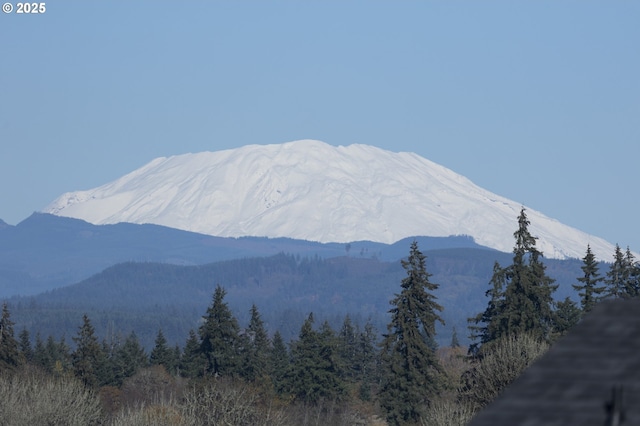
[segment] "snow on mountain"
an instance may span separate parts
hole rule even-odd
[[[363,240],[391,243],[410,236],[436,236],[469,235],[479,244],[507,252],[512,251],[520,204],[482,189],[463,176],[413,153],[396,153],[361,144],[335,147],[319,141],[303,140],[283,144],[246,146],[236,149],[159,158],[112,182],[90,190],[65,193],[45,208],[42,212],[81,219],[96,224],[111,224],[121,222],[150,223],[217,236],[231,237],[250,236],[285,237],[323,242],[347,242]],[[539,238],[537,246],[550,258],[583,258],[588,243],[598,258],[611,259],[615,247],[604,240],[574,229],[531,209],[527,209],[531,233]]]

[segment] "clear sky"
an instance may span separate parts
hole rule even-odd
[[[17,13],[0,14],[0,219],[16,224],[64,192],[97,187],[139,167],[156,157],[310,138],[336,145],[363,143],[394,151],[413,151],[465,176],[485,188],[594,235],[640,251],[640,188],[640,2],[632,1],[335,1],[64,1],[46,2],[43,15]]]

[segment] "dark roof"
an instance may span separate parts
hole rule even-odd
[[[554,426],[571,426],[640,425],[640,300],[611,300],[601,302],[565,336],[557,341],[548,352],[528,369],[492,403],[474,417],[469,426],[494,426],[498,425],[521,426],[537,425]],[[616,412],[623,412],[623,420],[617,423],[612,422],[609,413],[615,387],[618,401]]]

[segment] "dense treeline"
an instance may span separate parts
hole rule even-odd
[[[257,306],[251,306],[249,327],[241,329],[225,301],[225,290],[218,285],[198,330],[190,330],[183,346],[169,347],[162,331],[158,330],[153,349],[147,354],[133,332],[124,339],[98,339],[89,317],[85,315],[70,346],[64,339],[57,341],[50,336],[44,342],[38,334],[32,347],[28,330],[23,329],[16,339],[7,304],[3,305],[0,347],[0,380],[8,389],[22,380],[33,386],[64,385],[78,390],[85,389],[101,402],[100,415],[78,416],[84,423],[140,424],[140,410],[154,410],[169,406],[177,414],[168,424],[218,424],[223,419],[233,419],[232,424],[349,424],[349,419],[368,417],[374,412],[371,396],[378,379],[377,332],[369,322],[361,327],[345,317],[341,329],[335,332],[326,321],[316,328],[312,313],[302,324],[298,338],[287,345],[278,331],[269,338]],[[230,406],[216,409],[222,410],[218,417],[204,421],[210,412],[199,412],[208,406],[219,404],[224,399]],[[345,402],[351,398],[360,401],[364,410],[347,409]],[[46,372],[45,381],[33,383],[34,369]],[[17,418],[4,417],[0,424],[16,424]],[[18,407],[6,407],[8,416]],[[314,420],[306,417],[315,409]],[[129,412],[132,419],[127,421],[124,412]],[[160,420],[147,413],[155,422]],[[53,405],[45,409],[56,411]],[[94,412],[95,404],[88,404]],[[76,409],[87,409],[80,404]],[[188,417],[182,410],[190,411]]]
[[[504,268],[497,261],[486,294],[489,300],[484,311],[469,319],[472,336],[476,341],[469,348],[469,369],[462,374],[458,401],[472,411],[476,411],[490,402],[532,362],[544,353],[549,346],[568,331],[603,298],[632,298],[640,295],[640,267],[629,248],[624,253],[618,244],[615,249],[614,260],[605,276],[601,275],[594,255],[588,245],[581,267],[582,274],[572,286],[579,298],[579,304],[568,297],[558,301],[552,297],[558,286],[548,275],[542,259],[543,255],[536,247],[536,239],[529,231],[529,221],[523,208],[518,218],[518,230],[514,233],[515,241],[512,263]]]
[[[388,321],[388,303],[404,274],[401,264],[347,256],[333,259],[308,258],[282,254],[273,257],[244,259],[197,266],[182,266],[147,263],[127,263],[114,266],[80,283],[36,296],[7,299],[18,330],[26,327],[33,335],[52,336],[57,340],[65,336],[69,341],[85,314],[89,315],[100,338],[115,334],[135,332],[142,346],[149,351],[153,347],[156,331],[162,329],[168,342],[181,345],[190,329],[196,327],[217,284],[222,284],[227,292],[225,299],[242,327],[248,325],[250,305],[254,303],[259,307],[268,332],[279,331],[287,342],[297,337],[299,326],[311,311],[320,323],[327,319],[334,329],[339,328],[345,315],[349,314],[353,321],[362,324],[369,321],[379,330],[384,330]],[[485,287],[492,274],[492,264],[496,260],[503,264],[509,261],[509,254],[483,249],[452,249],[446,250],[426,251],[433,280],[442,285],[434,292],[445,309],[441,314],[447,325],[436,324],[438,344],[447,345],[454,327],[462,331],[470,312],[482,310]],[[574,294],[571,284],[580,272],[580,260],[545,260],[550,274],[560,283],[566,283],[555,292],[562,298]],[[468,344],[467,333],[460,333],[461,343]]]
[[[461,425],[496,396],[602,298],[632,298],[640,294],[640,269],[630,250],[615,249],[614,260],[604,277],[589,246],[574,288],[580,303],[568,298],[554,300],[557,284],[549,276],[524,210],[519,214],[512,260],[506,267],[496,262],[489,282],[487,309],[470,319],[473,342],[469,349],[461,347],[454,327],[449,347],[438,347],[436,324],[443,323],[443,306],[436,296],[439,286],[427,270],[425,256],[414,241],[408,256],[401,264],[403,272],[399,291],[391,298],[386,332],[381,334],[373,322],[361,322],[346,314],[337,328],[309,313],[297,323],[297,335],[290,339],[267,329],[259,308],[255,304],[248,310],[244,328],[229,307],[226,289],[218,284],[197,328],[191,328],[179,344],[169,344],[162,327],[156,330],[152,348],[147,351],[134,331],[123,337],[116,328],[99,339],[90,316],[84,315],[72,338],[32,335],[26,327],[16,334],[8,305],[4,303],[0,320],[0,424],[53,424],[168,425],[235,424],[242,425],[367,424],[416,425]],[[311,277],[322,261],[317,259],[304,265]],[[292,257],[279,267],[300,267],[300,260]],[[236,282],[246,276],[239,273]]]

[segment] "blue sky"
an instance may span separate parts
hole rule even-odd
[[[483,187],[592,234],[640,251],[638,179],[640,174],[640,2],[544,1],[344,1],[224,1],[48,2],[43,15],[0,14],[0,218],[14,225],[63,193],[102,185],[160,156],[312,138],[336,145],[363,143],[394,151],[412,151],[454,170]]]

